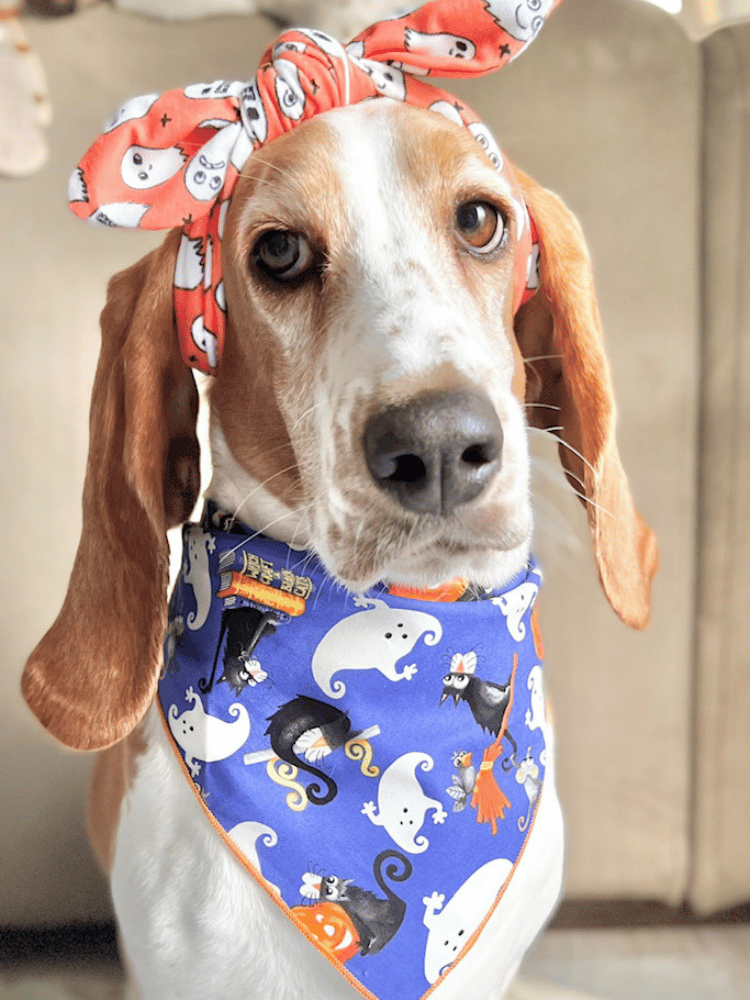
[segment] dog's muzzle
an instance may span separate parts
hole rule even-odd
[[[404,404],[393,406],[369,418],[365,427],[363,445],[367,467],[376,485],[404,509],[412,513],[450,516],[457,507],[479,497],[488,487],[500,469],[503,443],[502,424],[489,398],[482,392],[467,389],[448,392],[425,393]]]

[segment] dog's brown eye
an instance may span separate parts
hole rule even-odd
[[[269,230],[261,235],[256,244],[253,253],[253,260],[271,277],[282,281],[291,280],[303,274],[313,262],[313,252],[308,242],[301,234],[285,230]]]
[[[456,233],[461,243],[471,251],[486,254],[496,249],[502,241],[505,234],[505,228],[504,221],[499,211],[493,206],[486,202],[478,201],[471,201],[460,205],[456,212],[455,219]]]

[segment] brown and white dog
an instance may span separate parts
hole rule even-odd
[[[654,538],[635,509],[615,446],[615,410],[587,250],[577,223],[557,198],[518,173],[540,239],[540,289],[513,318],[515,219],[507,185],[468,131],[433,113],[383,99],[323,113],[250,156],[232,200],[223,249],[229,322],[223,356],[210,389],[213,477],[206,495],[258,531],[316,552],[335,579],[354,592],[383,579],[420,587],[462,576],[488,587],[502,586],[526,564],[532,533],[527,426],[559,429],[561,462],[585,502],[601,584],[614,610],[629,626],[645,626],[656,557]],[[180,233],[172,232],[160,248],[112,280],[102,319],[102,349],[93,392],[82,538],[64,607],[25,667],[24,695],[43,725],[66,746],[99,751],[89,809],[91,840],[111,883],[123,944],[142,1000],[220,997],[224,1000],[353,1000],[357,991],[309,945],[217,837],[185,781],[153,705],[167,619],[168,529],[189,518],[199,493],[196,386],[180,356],[173,318],[173,272]],[[472,951],[434,991],[435,1000],[500,997],[556,902],[561,888],[563,832],[551,776],[529,842],[502,901]],[[377,422],[383,413],[404,414],[417,456],[421,437],[458,462],[453,472],[419,488],[388,485],[378,470]],[[496,447],[492,456],[466,447],[465,421],[491,427]],[[99,587],[99,568],[108,566],[108,588]]]

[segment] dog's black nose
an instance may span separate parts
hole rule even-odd
[[[477,498],[488,486],[500,468],[503,439],[502,425],[489,398],[481,392],[467,389],[448,392],[426,393],[404,404],[390,407],[368,419],[364,434],[364,451],[368,469],[376,484],[407,511],[450,516],[456,507]]]

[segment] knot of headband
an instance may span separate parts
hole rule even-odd
[[[175,317],[184,362],[205,372],[214,371],[221,355],[226,313],[221,254],[221,244],[229,201],[243,166],[254,150],[321,112],[381,95],[439,112],[469,129],[510,184],[517,206],[518,234],[514,309],[533,293],[536,283],[531,227],[520,188],[488,129],[468,107],[425,81],[428,76],[469,77],[491,73],[515,57],[533,39],[559,0],[432,0],[411,13],[373,24],[345,47],[322,31],[288,30],[264,54],[256,77],[248,82],[222,81],[133,98],[122,106],[81,161],[70,180],[69,196],[73,213],[100,225],[183,230],[175,271]]]

